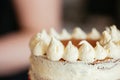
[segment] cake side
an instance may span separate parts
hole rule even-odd
[[[31,62],[32,64],[30,70],[30,74],[28,74],[32,77],[34,77],[34,79],[32,78],[30,79],[35,80],[62,80],[60,79],[65,80],[81,80],[79,79],[84,80],[119,80],[120,78],[119,73],[120,75],[120,60],[110,60],[110,61],[97,64],[91,65],[93,64],[87,64],[83,62],[79,61],[80,62],[75,62],[75,63],[60,61],[62,62],[55,61],[51,61],[44,57],[40,57],[32,56],[31,58]],[[109,76],[111,77],[108,77]]]

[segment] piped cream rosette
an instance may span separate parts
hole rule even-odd
[[[43,56],[49,59],[50,60],[54,61],[58,61],[62,59],[66,61],[73,62],[79,61],[83,61],[87,63],[92,63],[97,60],[103,60],[108,57],[115,59],[119,59],[120,57],[120,32],[114,25],[109,28],[107,28],[104,32],[103,30],[102,36],[94,27],[91,32],[87,34],[80,28],[78,28],[78,27],[74,29],[72,34],[71,34],[65,29],[63,29],[63,30],[60,34],[56,32],[53,28],[50,30],[49,34],[44,30],[39,33],[38,33],[31,39],[30,44],[31,51],[34,56]],[[62,40],[69,40],[74,39],[72,38],[77,39],[81,39],[80,44],[79,42],[80,47],[76,47],[70,40],[66,46],[65,47],[61,41]],[[94,48],[88,41],[87,43],[86,39],[97,40],[101,40],[96,42],[96,46]],[[83,39],[85,40],[82,40]]]

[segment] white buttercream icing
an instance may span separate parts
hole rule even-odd
[[[113,62],[103,63],[92,65],[85,64],[82,62],[76,62],[72,63],[68,62],[56,62],[45,59],[47,58],[39,57],[34,57],[34,55],[31,59],[32,68],[31,66],[29,74],[31,79],[32,79],[31,77],[35,78],[32,80],[37,80],[35,79],[42,80],[40,79],[47,80],[119,80],[120,78],[120,63],[119,61],[114,63]]]
[[[113,27],[112,25],[109,29],[108,26],[104,32],[103,31],[102,37],[100,41],[101,44],[103,45],[107,44],[110,40],[116,43],[120,41],[120,32],[116,27],[114,24]]]
[[[43,41],[39,41],[36,45],[33,50],[33,54],[36,56],[41,56],[45,54],[47,49],[48,45],[46,45]]]
[[[63,31],[62,30],[61,34],[58,34],[52,27],[50,33],[51,36],[49,36],[47,32],[44,30],[41,31],[41,33],[38,33],[31,39],[30,44],[31,52],[35,55],[37,56],[44,55],[46,52],[47,54],[48,59],[55,61],[56,61],[62,58],[63,57],[66,61],[70,61],[73,62],[77,60],[77,48],[70,42],[69,42],[64,51],[64,47],[62,43],[59,41],[61,38],[61,40],[74,38],[78,39],[85,39],[86,33],[84,32],[79,28],[75,28],[72,35],[70,35],[64,28]],[[120,42],[119,38],[120,32],[116,27],[117,26],[113,26],[111,27],[106,29],[102,34],[101,40],[100,41],[100,45],[97,41],[96,47],[94,48],[86,41],[81,41],[80,43],[81,45],[79,49],[79,59],[86,62],[92,62],[96,59],[101,60],[105,58],[107,56],[113,58],[119,58],[120,48]],[[98,39],[98,35],[100,38],[100,35],[98,31],[94,28],[93,28],[91,33],[87,36],[91,37],[90,36],[94,37]],[[53,37],[52,40],[51,39],[51,37]],[[59,40],[57,40],[58,38]],[[49,41],[51,40],[51,42]],[[48,47],[49,45],[49,49]],[[104,49],[103,47],[104,45]],[[107,53],[106,51],[107,49]],[[83,37],[84,35],[84,38]]]
[[[79,49],[79,59],[88,63],[90,63],[94,62],[95,56],[95,52],[94,48],[86,41],[84,40],[80,42],[80,46],[81,45]]]
[[[91,32],[88,34],[88,38],[95,40],[100,39],[100,35],[99,31],[95,28],[93,28]]]
[[[29,44],[30,46],[31,52],[35,46],[40,39],[40,37],[41,33],[38,33],[32,37]]]
[[[120,41],[116,42],[114,42],[116,45],[120,47]]]
[[[73,45],[71,41],[69,41],[65,49],[65,52],[63,56],[63,59],[67,61],[73,62],[77,61],[77,60],[79,56],[79,52],[77,47]]]
[[[37,56],[42,55],[45,53],[50,42],[50,38],[46,31],[44,30],[42,30],[41,33],[38,33],[34,36],[33,37],[30,42],[30,47],[33,54]]]
[[[82,28],[77,27],[73,30],[72,36],[73,38],[78,39],[86,39],[87,37],[86,33],[81,29]]]
[[[51,40],[51,38],[46,31],[47,30],[43,30],[42,29],[41,34],[43,38],[41,39],[44,40],[44,41],[48,46]]]
[[[52,38],[52,39],[49,46],[47,50],[47,58],[53,61],[57,61],[61,59],[64,53],[64,47],[62,43],[58,40],[53,37]]]
[[[120,32],[116,27],[115,25],[114,25],[110,27],[111,31],[110,32],[112,39],[112,41],[116,42],[120,40]]]
[[[50,38],[45,30],[41,31],[43,32],[37,34],[37,36],[36,34],[31,42],[31,46],[33,54],[37,56],[45,54],[47,49],[50,42]]]
[[[108,30],[104,31],[103,34],[101,41],[101,43],[104,45],[100,45],[98,41],[96,44],[96,47],[94,48],[86,41],[84,41],[84,40],[80,42],[81,47],[80,45],[79,52],[78,49],[72,44],[71,40],[68,44],[65,48],[65,50],[63,45],[60,41],[53,37],[52,38],[49,38],[48,34],[44,30],[40,33],[36,34],[32,39],[30,43],[30,47],[33,53],[38,56],[41,55],[43,55],[47,50],[46,56],[37,57],[33,55],[30,58],[31,63],[31,67],[29,73],[30,78],[31,80],[40,79],[60,80],[62,79],[63,80],[119,80],[120,78],[120,60],[119,62],[120,54],[120,39],[118,38],[120,33],[119,34],[119,30],[116,30],[115,27],[110,27],[112,28],[108,28]],[[85,63],[91,63],[95,61],[97,59],[101,60],[105,58],[105,57],[109,57],[114,58],[108,62],[99,63],[94,65],[88,64]],[[57,61],[61,59],[62,58],[64,58],[66,61]],[[83,61],[79,61],[75,62],[78,58]],[[67,61],[71,61],[69,62],[65,62]],[[60,39],[60,38],[61,37],[57,38]],[[53,62],[56,61],[58,62]],[[75,63],[70,63],[73,62]],[[65,34],[64,32],[63,34]],[[51,43],[50,41],[51,39]],[[49,48],[48,46],[49,44]],[[47,59],[46,57],[47,55]],[[50,61],[51,60],[53,61]]]
[[[102,36],[100,40],[100,43],[103,45],[107,44],[111,39],[111,36],[108,31],[104,31],[102,34]]]
[[[60,39],[60,37],[58,33],[56,32],[54,28],[51,28],[49,34],[50,32],[50,36],[52,36],[58,39]]]
[[[108,57],[116,59],[120,58],[120,46],[118,46],[114,43],[112,42],[114,41],[110,41],[109,43],[104,46],[104,47],[106,50],[108,54]]]
[[[109,34],[110,32],[111,31],[109,27],[106,27],[105,32],[106,30]]]
[[[58,36],[60,36],[60,40],[72,39],[71,38],[71,34],[68,33],[66,29],[63,29],[60,35]]]
[[[96,43],[95,52],[96,52],[95,57],[96,60],[101,60],[106,58],[108,54],[107,53],[105,49],[101,46],[99,42]]]

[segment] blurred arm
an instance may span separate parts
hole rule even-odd
[[[51,28],[49,27],[54,27],[55,29],[59,30],[61,22],[61,0],[14,0],[13,3],[15,7],[16,13],[18,16],[19,23],[21,27],[21,30],[19,32],[15,32],[0,38],[0,75],[6,75],[15,73],[20,71],[28,67],[29,63],[29,60],[30,52],[28,44],[30,39],[32,35],[44,28],[47,29]]]
[[[18,16],[20,24],[21,25],[23,30],[35,31],[38,30],[38,31],[42,28],[49,29],[51,27],[58,27],[56,28],[60,27],[61,21],[61,6],[60,8],[61,4],[61,0],[14,0],[15,6],[17,7],[15,7],[17,11]]]

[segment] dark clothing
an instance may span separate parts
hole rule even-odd
[[[21,73],[9,76],[0,77],[0,80],[28,80],[28,73],[27,75],[28,71],[27,69],[26,71],[22,71]]]
[[[0,35],[3,35],[8,33],[14,31],[18,30],[19,28],[18,29],[19,26],[17,22],[16,16],[14,12],[13,6],[11,1],[13,0],[0,0]]]
[[[88,0],[88,6],[87,7],[89,16],[90,15],[100,15],[109,16],[113,19],[115,26],[116,24],[119,29],[120,29],[120,25],[119,20],[120,16],[119,18],[120,14],[119,16],[119,5],[120,1],[118,0]]]
[[[13,0],[0,0],[0,36],[3,35],[7,34],[14,31],[18,31],[19,30],[19,26],[17,22],[17,20],[13,7],[12,2],[11,1]],[[14,75],[8,76],[3,76],[1,77],[0,75],[0,80],[27,80],[28,75],[27,77],[28,70],[27,72],[27,70],[25,71],[20,71],[22,72]]]

